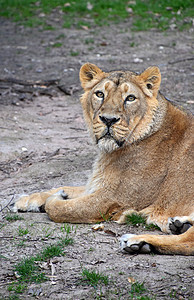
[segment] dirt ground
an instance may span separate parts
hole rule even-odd
[[[63,235],[61,225],[51,222],[46,214],[27,213],[19,215],[24,219],[9,223],[5,218],[9,210],[7,204],[16,199],[19,194],[34,192],[64,185],[83,185],[87,180],[96,151],[90,140],[85,126],[79,101],[81,90],[78,77],[80,65],[88,61],[96,64],[104,70],[128,69],[134,71],[140,71],[151,65],[159,65],[162,75],[161,92],[185,108],[194,111],[192,94],[193,90],[193,29],[182,32],[171,30],[164,32],[153,30],[146,32],[131,32],[130,21],[108,27],[86,29],[65,29],[55,24],[56,29],[52,31],[45,31],[35,28],[25,28],[2,18],[0,22],[0,173],[1,188],[0,193],[0,252],[0,299],[8,299],[13,294],[7,290],[8,285],[16,279],[13,270],[16,263],[41,251],[42,248],[55,242]],[[146,232],[142,227],[133,227],[107,222],[104,225],[107,232],[93,232],[90,225],[73,225],[71,233],[74,243],[65,249],[66,255],[52,260],[51,264],[47,264],[44,271],[51,279],[41,284],[29,284],[19,297],[23,299],[131,299],[129,277],[144,285],[147,290],[144,294],[154,299],[193,299],[194,257],[147,255],[131,255],[123,253],[119,250],[118,237],[125,233]],[[82,268],[98,271],[109,277],[108,287],[102,284],[96,288],[82,283],[81,278]],[[28,234],[22,236],[18,233],[21,228],[28,229]],[[149,299],[138,296],[134,294],[134,299]],[[45,81],[39,84],[34,82]],[[54,265],[54,271],[50,269]]]

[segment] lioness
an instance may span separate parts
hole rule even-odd
[[[147,217],[147,223],[153,223],[159,226],[163,232],[174,234],[169,236],[159,235],[123,235],[120,240],[121,248],[131,252],[148,253],[152,250],[166,254],[173,254],[194,255],[194,215],[192,173],[193,169],[192,160],[192,117],[181,110],[165,99],[159,91],[161,76],[159,67],[150,67],[140,74],[127,71],[117,71],[106,73],[93,64],[87,63],[80,69],[80,79],[84,92],[81,98],[81,102],[85,119],[94,142],[100,151],[93,168],[93,173],[85,187],[63,187],[22,197],[14,204],[13,211],[38,211],[45,209],[50,219],[56,222],[91,223],[103,220],[103,216],[110,218],[118,223],[124,223],[127,215],[136,212]]]

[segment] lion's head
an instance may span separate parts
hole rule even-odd
[[[85,92],[81,98],[84,115],[93,139],[101,150],[106,152],[110,152],[144,138],[152,134],[159,127],[161,116],[159,110],[160,104],[157,98],[159,88],[161,80],[161,76],[158,67],[151,67],[145,70],[142,74],[138,74],[128,71],[115,71],[108,73],[104,72],[96,66],[87,62],[81,67],[80,74],[80,81]]]

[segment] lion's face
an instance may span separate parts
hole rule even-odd
[[[111,152],[137,140],[137,133],[140,136],[148,131],[146,124],[149,118],[150,123],[153,118],[153,113],[157,108],[158,102],[155,96],[156,92],[153,87],[156,81],[156,75],[153,75],[153,69],[152,72],[152,76],[146,81],[141,76],[131,72],[117,72],[105,73],[95,66],[90,64],[85,64],[80,71],[80,78],[85,91],[84,95],[82,96],[81,101],[86,121],[94,140],[100,149],[105,152]],[[143,128],[141,122],[145,123]],[[144,119],[146,115],[146,122]]]
[[[140,89],[132,83],[127,80],[127,74],[121,73],[116,73],[109,77],[111,78],[106,78],[99,82],[91,91],[88,99],[91,104],[91,108],[93,112],[93,133],[96,142],[101,150],[107,151],[109,152],[123,146],[133,129],[135,125],[143,115],[146,110],[146,102],[141,100],[144,96]]]

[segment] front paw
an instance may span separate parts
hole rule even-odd
[[[151,245],[141,240],[138,240],[138,236],[133,234],[124,234],[120,239],[120,248],[125,251],[132,254],[139,253],[143,254],[147,254],[151,253]]]
[[[28,210],[29,196],[30,195],[23,195],[22,197],[21,195],[19,199],[15,201],[15,203],[10,204],[10,207],[11,211],[15,213],[16,212],[26,212]]]
[[[44,200],[41,198],[40,193],[34,193],[34,194],[22,196],[17,200],[16,201],[14,204],[10,205],[11,207],[11,211],[14,212],[45,212],[44,207]]]

